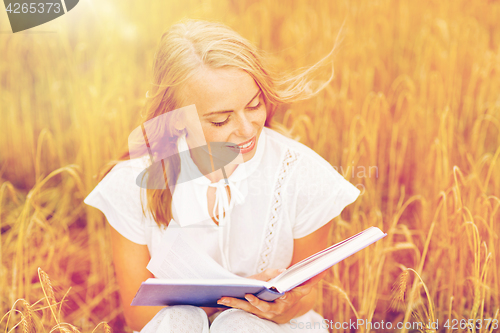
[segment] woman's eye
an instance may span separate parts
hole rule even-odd
[[[221,122],[213,122],[211,123],[215,126],[221,126],[227,123],[229,119],[229,116],[225,121]]]
[[[259,109],[262,105],[261,101],[259,96],[258,103],[258,104],[254,106],[248,106],[247,109],[254,110],[255,110]],[[215,126],[222,126],[226,124],[229,120],[230,117],[226,118],[223,122],[210,122]]]
[[[259,103],[255,106],[249,106],[248,109],[253,110],[260,108],[260,107],[262,104],[259,99]]]

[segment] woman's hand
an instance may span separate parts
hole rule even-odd
[[[267,319],[275,322],[279,324],[286,323],[295,317],[301,308],[301,301],[315,288],[317,284],[327,272],[323,272],[312,278],[300,285],[285,293],[285,295],[271,302],[261,300],[255,296],[250,294],[245,295],[247,301],[235,298],[227,297],[222,297],[217,303],[231,307],[241,309],[254,314],[261,318]],[[272,269],[268,269],[263,272],[249,277],[260,280],[267,281],[280,274],[283,270]]]

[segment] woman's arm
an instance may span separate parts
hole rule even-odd
[[[134,243],[121,235],[115,229],[110,226],[111,240],[114,266],[126,322],[129,327],[136,331],[140,331],[164,306],[131,306],[130,304],[135,296],[142,282],[149,278],[155,277],[146,268],[150,258],[149,252],[147,246]]]
[[[263,301],[252,295],[247,295],[249,302],[234,298],[224,297],[220,300],[226,300],[230,303],[224,303],[224,305],[245,310],[245,311],[253,313],[262,318],[268,319],[280,324],[289,322],[292,319],[302,315],[312,309],[315,304],[317,295],[317,283],[326,275],[327,271],[325,271],[312,278],[301,285],[285,293],[284,299],[280,298],[272,302]],[[302,238],[294,240],[294,249],[291,266],[292,265],[328,247],[328,237],[333,220],[314,232]],[[277,275],[278,271],[274,271],[268,270],[271,275],[264,278],[267,280]],[[256,278],[261,278],[254,276]]]
[[[131,306],[130,304],[135,296],[142,282],[149,278],[154,278],[153,274],[145,268],[151,259],[147,246],[134,243],[121,235],[114,228],[110,227],[111,239],[114,265],[126,322],[129,327],[135,331],[139,331],[165,306]],[[209,316],[222,308],[210,307],[210,308],[201,307]]]

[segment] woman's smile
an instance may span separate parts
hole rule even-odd
[[[228,146],[234,150],[241,152],[243,154],[245,154],[251,151],[255,148],[256,144],[256,137],[255,135],[252,139],[243,144],[236,146],[236,148],[235,149],[235,145],[230,145]]]

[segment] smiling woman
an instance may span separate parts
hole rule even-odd
[[[176,305],[164,307],[129,306],[142,281],[154,276],[145,268],[153,255],[169,256],[158,249],[163,237],[176,230],[189,245],[208,254],[219,264],[234,274],[254,279],[269,280],[285,268],[326,247],[332,220],[348,205],[356,200],[360,191],[347,181],[325,160],[311,149],[273,129],[272,118],[278,105],[310,98],[330,82],[333,75],[316,89],[312,89],[309,77],[322,66],[331,64],[333,51],[318,63],[300,74],[286,77],[277,75],[263,65],[263,60],[257,49],[234,31],[222,24],[202,21],[189,20],[175,25],[162,35],[155,58],[153,83],[145,108],[143,124],[169,112],[194,106],[197,112],[187,117],[175,117],[156,137],[169,136],[165,149],[178,152],[173,158],[162,160],[160,171],[169,184],[177,185],[172,193],[167,189],[147,189],[145,199],[136,183],[137,176],[150,165],[142,158],[129,158],[128,153],[111,169],[107,168],[101,181],[84,201],[104,212],[110,226],[114,264],[126,320],[131,329],[146,332],[328,332],[319,325],[299,325],[302,329],[297,329],[297,323],[321,323],[322,317],[313,310],[317,294],[317,285],[324,273],[287,292],[284,297],[272,302],[266,302],[248,294],[246,300],[224,297],[219,302],[225,308],[203,308],[187,305]],[[215,171],[203,156],[204,149],[194,149],[214,142],[223,143],[227,148],[237,152],[241,162]],[[190,262],[191,257],[178,258]],[[191,178],[192,172],[201,176]]]

